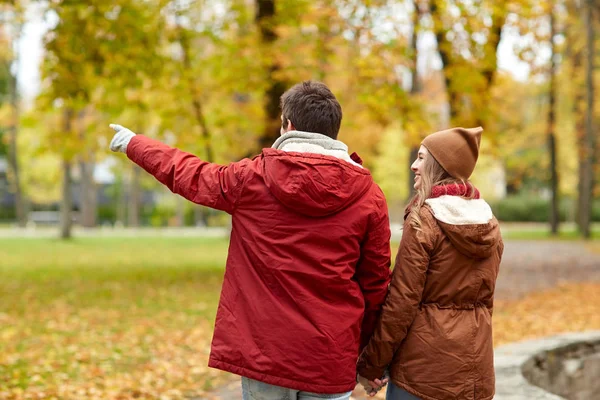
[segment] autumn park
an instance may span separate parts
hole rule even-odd
[[[259,155],[279,138],[282,125],[280,97],[295,84],[307,80],[325,82],[343,107],[339,139],[358,155],[384,193],[389,211],[392,259],[397,255],[407,205],[415,192],[411,166],[426,135],[452,127],[483,127],[479,159],[471,181],[497,217],[505,246],[495,288],[493,315],[493,344],[496,355],[496,399],[531,399],[501,388],[504,355],[512,345],[560,335],[600,331],[600,105],[600,4],[593,0],[0,0],[0,400],[49,399],[240,399],[239,376],[207,367],[232,230],[232,218],[227,212],[205,207],[177,196],[125,156],[111,151],[112,123],[193,154],[206,162],[224,165]],[[585,374],[582,367],[542,399],[599,399],[593,389],[573,394]],[[350,398],[368,399],[360,385]],[[600,335],[588,348],[600,351]],[[539,390],[534,372],[526,377]]]

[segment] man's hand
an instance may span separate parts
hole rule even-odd
[[[127,153],[127,146],[131,140],[136,134],[130,130],[120,125],[114,124],[110,124],[109,127],[116,131],[116,133],[113,138],[110,144],[110,149],[114,152],[118,152]]]
[[[358,375],[358,381],[363,387],[365,391],[368,395],[372,397],[376,395],[382,388],[386,386],[388,382],[388,378],[381,379],[376,379],[373,381],[368,380],[368,379]]]

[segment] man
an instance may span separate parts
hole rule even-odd
[[[359,353],[370,337],[390,281],[390,229],[386,202],[382,192],[355,154],[349,156],[347,145],[337,140],[342,117],[341,107],[329,89],[323,83],[307,81],[296,85],[281,97],[282,119],[281,135],[270,149],[264,149],[259,156],[222,166],[205,162],[194,156],[133,132],[118,125],[110,125],[117,132],[111,143],[111,150],[122,152],[174,192],[193,202],[224,211],[232,215],[232,228],[229,251],[208,366],[242,375],[243,399],[302,399],[323,398],[348,399],[356,383],[356,363]]]

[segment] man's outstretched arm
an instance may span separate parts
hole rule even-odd
[[[117,132],[109,145],[112,151],[125,153],[129,158],[153,176],[172,191],[195,203],[232,213],[237,204],[242,187],[247,166],[250,160],[246,159],[239,162],[224,166],[206,162],[193,155],[141,135],[137,135],[130,130],[119,125],[112,124],[109,126]]]

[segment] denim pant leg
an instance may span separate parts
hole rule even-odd
[[[304,392],[268,384],[248,378],[242,376],[242,399],[245,400],[324,400],[349,400],[351,392],[339,394],[323,394]]]
[[[299,392],[297,400],[324,400],[322,399],[331,400],[349,400],[352,392],[343,393],[337,394],[320,394],[308,392]]]
[[[242,400],[298,400],[297,395],[298,391],[269,384],[248,378],[242,376]]]
[[[420,400],[419,398],[409,393],[403,389],[395,385],[389,381],[386,396],[386,400]]]

